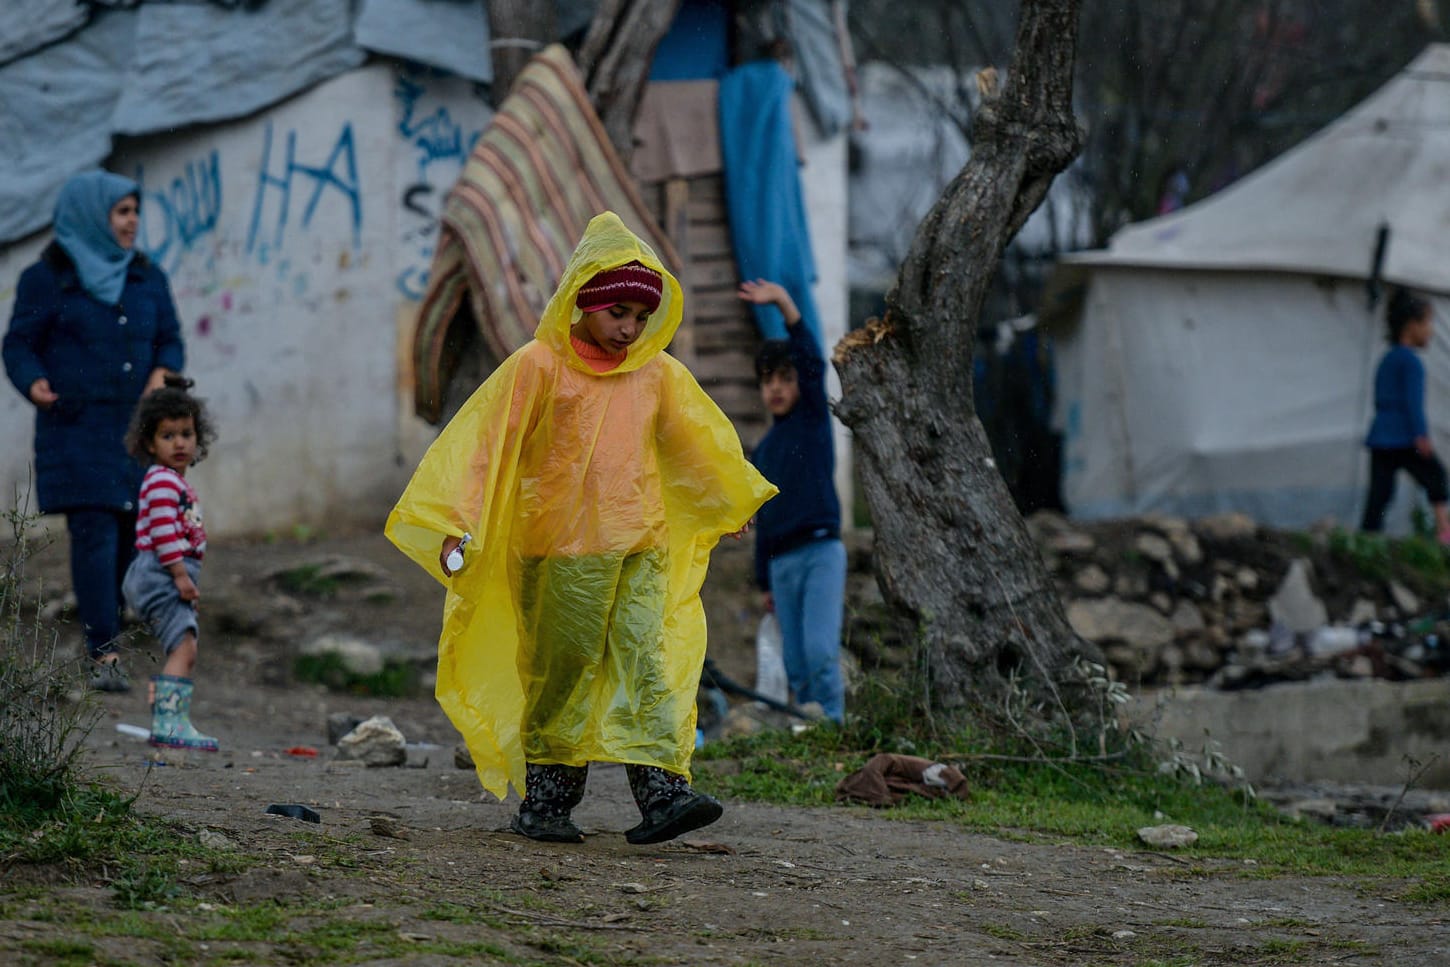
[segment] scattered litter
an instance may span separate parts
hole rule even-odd
[[[318,753],[318,749],[308,746],[294,746],[283,750],[285,754],[296,757],[313,758],[317,757]]]
[[[1118,940],[1131,939],[1137,936],[1134,931],[1126,929],[1122,929],[1113,932],[1111,935],[1113,939]]]
[[[315,811],[305,806],[298,804],[275,804],[270,804],[264,811],[267,814],[277,815],[301,820],[313,823],[320,823],[320,815]]]
[[[126,723],[116,723],[116,730],[118,732],[136,738],[147,739],[150,735],[149,730],[144,728]]]

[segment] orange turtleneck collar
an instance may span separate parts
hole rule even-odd
[[[611,354],[603,348],[582,340],[570,333],[570,342],[574,350],[585,363],[596,373],[605,373],[617,368],[627,358],[628,350],[615,354]]]

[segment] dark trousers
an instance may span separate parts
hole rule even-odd
[[[1435,455],[1425,456],[1412,448],[1380,449],[1371,449],[1370,487],[1361,523],[1361,531],[1378,533],[1383,527],[1385,513],[1395,493],[1396,476],[1400,470],[1406,471],[1424,490],[1431,505],[1444,504],[1450,496],[1445,467]]]
[[[77,599],[77,609],[84,628],[87,650],[92,659],[114,652],[121,629],[121,582],[134,555],[136,516],[134,512],[95,508],[67,510],[66,518],[70,541],[70,560],[73,589]]]

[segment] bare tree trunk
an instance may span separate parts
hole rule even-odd
[[[980,307],[1002,251],[1045,195],[1053,178],[1078,153],[1081,137],[1072,114],[1071,93],[1078,0],[1025,0],[1009,75],[1000,94],[990,72],[978,76],[986,96],[976,118],[971,158],[920,226],[883,316],[843,339],[833,354],[845,394],[836,411],[854,433],[855,456],[875,527],[877,574],[883,594],[918,645],[929,710],[949,716],[1014,674],[1048,692],[1075,655],[1097,652],[1072,632],[1051,580],[996,467],[972,401],[972,351]]]
[[[601,0],[576,59],[586,80],[586,88],[616,152],[627,164],[633,152],[633,126],[657,45],[667,31],[677,12],[680,0]]]
[[[555,25],[554,4],[528,0],[489,0],[486,6],[493,46],[491,52],[494,78],[491,93],[495,106],[502,103],[517,76],[534,53],[554,40],[556,32]]]

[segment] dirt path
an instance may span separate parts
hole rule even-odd
[[[257,867],[242,874],[198,873],[187,884],[215,907],[280,901],[284,910],[329,898],[329,915],[361,937],[351,957],[376,963],[862,964],[1225,964],[1256,963],[1441,965],[1450,962],[1445,907],[1409,906],[1382,894],[1394,888],[1323,878],[1256,879],[1242,862],[1210,862],[1207,870],[1167,855],[1015,841],[970,834],[947,822],[904,822],[863,808],[798,809],[729,802],[722,821],[683,842],[643,848],[627,846],[620,833],[637,821],[621,768],[596,767],[577,818],[590,836],[582,846],[536,845],[506,831],[514,804],[492,802],[451,758],[456,735],[431,699],[361,699],[288,683],[291,654],[300,640],[342,630],[426,648],[436,630],[439,593],[374,536],[307,544],[221,544],[209,560],[206,608],[195,720],[223,741],[222,753],[177,755],[154,769],[145,743],[114,730],[117,723],[144,725],[144,689],[105,698],[105,718],[92,736],[93,765],[128,790],[146,784],[138,808],[227,836]],[[440,747],[412,751],[413,768],[368,769],[329,761],[324,723],[329,713],[388,714],[412,741]],[[313,601],[284,597],[262,575],[335,554],[384,565],[396,593]],[[0,962],[36,957],[36,942],[66,936],[67,923],[35,919],[23,902],[0,926]],[[306,959],[292,943],[228,939],[221,930],[192,956],[278,963]],[[163,941],[119,935],[98,942],[96,959],[148,963],[176,957]],[[472,943],[470,956],[399,957],[380,941],[374,954],[366,937],[387,935],[436,949]],[[80,911],[111,909],[108,890],[68,889],[65,904]],[[305,803],[322,815],[321,826],[263,814],[274,803]],[[409,838],[382,837],[371,829],[374,815],[393,818]],[[286,754],[294,745],[319,748],[316,760]],[[60,560],[53,548],[41,563],[53,576]]]

